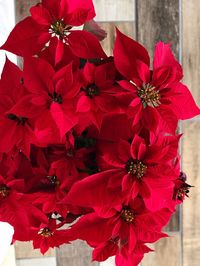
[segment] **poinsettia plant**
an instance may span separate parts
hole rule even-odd
[[[0,82],[0,221],[9,222],[14,228],[13,244],[16,240],[23,241],[33,241],[33,248],[38,248],[44,254],[48,249],[80,239],[86,241],[93,249],[92,260],[103,261],[112,256],[116,256],[116,266],[135,266],[139,264],[145,253],[152,251],[147,245],[167,236],[162,230],[174,213],[177,205],[181,204],[187,195],[191,186],[186,183],[186,176],[180,169],[179,143],[182,135],[177,133],[178,122],[199,115],[200,111],[187,87],[181,81],[183,74],[182,67],[173,55],[169,44],[157,42],[151,69],[149,55],[144,47],[118,30],[114,48],[113,56],[107,56],[103,50],[99,41],[106,37],[106,33],[94,22],[95,13],[92,0],[43,0],[30,9],[30,16],[17,24],[10,34],[2,49],[12,52],[24,59],[22,69],[6,59]],[[75,28],[83,24],[83,31]]]

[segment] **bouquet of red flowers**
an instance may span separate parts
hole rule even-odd
[[[170,45],[160,42],[156,44],[152,70],[148,53],[143,46],[126,36],[118,30],[112,57],[107,57],[99,42],[105,34],[93,20],[95,13],[92,0],[41,0],[43,1],[30,9],[31,15],[17,24],[1,48],[24,58],[22,70],[7,59],[5,64],[0,83],[0,220],[11,224],[15,230],[13,241],[33,241],[33,248],[39,248],[43,254],[51,247],[56,247],[77,239],[85,240],[93,249],[93,260],[103,261],[112,256],[116,256],[116,266],[137,266],[145,254],[152,250],[145,243],[152,243],[167,235],[162,231],[177,207],[188,194],[190,186],[186,182],[186,177],[180,170],[180,157],[178,151],[179,142],[182,135],[177,133],[178,121],[191,118],[200,114],[200,110],[195,103],[189,90],[181,81],[183,75],[182,68],[171,52]],[[85,24],[84,30],[79,30],[75,27]]]

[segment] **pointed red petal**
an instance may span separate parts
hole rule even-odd
[[[98,40],[95,36],[90,33],[86,31],[82,31],[76,30],[77,31],[72,31],[68,37],[68,41],[73,53],[77,56],[81,58],[87,58],[85,59],[96,58],[105,58],[107,57],[102,48]]]
[[[45,30],[30,17],[28,17],[23,20],[17,24],[8,37],[7,41],[2,45],[0,49],[3,49],[18,55],[21,56],[28,56],[37,54],[44,46],[49,40],[50,39],[50,35],[46,29]]]
[[[144,47],[135,41],[128,37],[122,33],[117,29],[117,37],[115,42],[114,51],[114,58],[115,64],[119,72],[127,78],[131,80],[135,77],[138,77],[137,70],[137,60],[140,61],[148,66],[149,66],[150,62],[149,56],[148,53]]]

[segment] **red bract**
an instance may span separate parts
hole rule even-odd
[[[109,256],[120,254],[127,259],[135,250],[138,244],[146,242],[151,243],[162,237],[166,237],[166,234],[160,232],[161,228],[168,222],[171,212],[166,209],[161,209],[160,211],[151,213],[146,209],[141,199],[137,197],[134,201],[130,201],[128,205],[124,204],[111,209],[109,211],[103,208],[95,208],[96,213],[88,214],[81,218],[79,220],[69,231],[69,235],[71,235],[71,240],[78,238],[86,241],[92,246],[96,247],[94,254],[94,258],[98,259],[97,253],[97,247],[99,248],[110,242],[111,247]],[[107,257],[102,248],[102,256],[105,256],[104,259]],[[97,226],[99,230],[94,230]],[[113,247],[112,243],[117,245]]]
[[[157,139],[153,142],[149,143],[142,138],[136,135],[131,144],[125,140],[121,140],[116,144],[111,144],[107,143],[103,149],[102,154],[103,162],[100,161],[99,165],[101,172],[85,178],[74,185],[64,201],[72,203],[77,205],[90,207],[99,206],[109,207],[120,203],[122,199],[128,203],[130,199],[134,199],[139,194],[143,197],[149,209],[153,210],[165,207],[170,207],[165,205],[168,200],[172,200],[173,196],[174,181],[180,173],[176,174],[174,169],[175,167],[174,163],[177,153],[179,137],[168,136]],[[157,196],[159,190],[161,191],[162,197]],[[77,197],[82,192],[83,198]],[[93,194],[89,192],[93,190]]]
[[[24,69],[24,81],[28,91],[27,95],[25,95],[14,109],[17,109],[19,114],[28,114],[36,120],[35,125],[35,134],[39,144],[56,143],[60,143],[63,137],[71,128],[77,124],[78,118],[75,114],[75,104],[74,100],[80,89],[80,84],[77,77],[77,74],[73,72],[71,64],[64,67],[57,72],[44,60],[32,58],[25,60]]]
[[[31,16],[18,23],[1,49],[5,49],[23,57],[23,66],[21,70],[7,59],[3,71],[0,82],[0,221],[9,222],[15,229],[13,240],[32,241],[33,247],[39,249],[43,255],[49,248],[53,248],[77,239],[85,240],[93,249],[92,260],[103,261],[114,255],[116,266],[138,266],[145,253],[152,251],[146,244],[167,236],[162,231],[179,204],[187,197],[191,186],[186,183],[186,176],[180,170],[180,159],[178,146],[181,135],[176,132],[178,121],[194,117],[200,113],[187,87],[180,82],[183,76],[181,67],[171,52],[170,45],[160,42],[156,45],[152,71],[148,53],[143,46],[118,31],[114,49],[114,56],[107,57],[98,41],[105,38],[106,34],[94,20],[95,13],[92,0],[43,0],[30,9]],[[83,30],[78,30],[74,27],[83,25]]]
[[[26,201],[23,194],[24,188],[24,179],[18,179],[10,178],[6,179],[0,176],[0,220],[6,222],[10,223],[14,228],[15,232],[13,238],[15,240],[28,241],[30,238],[30,229],[31,225],[37,225],[39,220],[45,222],[45,215],[39,210]]]
[[[0,82],[0,144],[0,152],[10,152],[15,146],[25,154],[29,157],[30,149],[30,144],[34,142],[33,125],[31,118],[27,113],[22,115],[19,113],[17,108],[15,108],[19,101],[26,95],[27,91],[24,85],[23,72],[16,66],[7,59],[5,64]]]
[[[200,114],[200,110],[196,105],[188,88],[180,82],[183,76],[181,67],[173,55],[169,45],[160,42],[156,45],[153,64],[153,70],[150,72],[149,65],[149,57],[147,51],[138,43],[134,41],[117,30],[117,37],[114,50],[114,59],[117,70],[126,78],[118,83],[122,86],[126,93],[126,102],[129,106],[128,114],[131,117],[134,128],[138,128],[145,127],[151,130],[155,131],[158,127],[166,132],[175,134],[177,126],[178,119],[188,119]]]
[[[41,223],[40,227],[36,228],[32,227],[31,232],[31,239],[33,240],[33,244],[34,248],[39,249],[40,249],[41,253],[43,254],[47,252],[49,248],[59,247],[61,245],[65,243],[68,243],[68,239],[66,234],[66,230],[58,228],[62,227],[63,223],[58,223],[57,225],[56,219],[51,219],[51,217],[47,223]]]
[[[115,83],[116,71],[112,62],[111,63],[107,63],[97,66],[91,63],[87,63],[84,68],[83,73],[83,79],[81,91],[78,97],[77,107],[76,111],[81,114],[81,119],[84,119],[86,123],[86,127],[88,123],[93,123],[99,130],[101,127],[102,121],[105,113],[120,113],[120,109],[117,103],[116,96],[118,88]]]
[[[1,48],[9,51],[21,56],[33,55],[37,54],[48,45],[49,40],[51,42],[52,38],[57,37],[57,42],[55,56],[55,62],[58,63],[62,58],[65,49],[67,49],[68,53],[74,53],[76,56],[84,58],[99,58],[106,56],[101,47],[96,37],[88,32],[87,31],[73,30],[73,27],[82,25],[87,21],[91,20],[96,15],[91,0],[83,1],[77,1],[63,0],[43,0],[41,4],[38,4],[30,9],[31,16],[26,18],[17,24],[9,36],[5,44]]]

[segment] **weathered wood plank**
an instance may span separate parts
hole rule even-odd
[[[97,266],[100,264],[96,262],[91,262],[91,255],[92,251],[90,247],[87,246],[85,242],[81,241],[76,241],[70,245],[63,246],[62,245],[60,249],[57,249],[57,266]]]
[[[103,42],[102,40],[102,46],[107,55],[111,55],[113,54],[114,40],[115,42],[116,32],[115,27],[117,27],[125,34],[132,38],[135,38],[135,23],[133,22],[104,22],[98,24],[107,32],[108,36]]]
[[[186,200],[183,206],[183,254],[184,266],[195,266],[199,265],[200,259],[200,229],[199,225],[200,217],[200,209],[199,205],[200,199],[200,157],[199,153],[200,149],[200,142],[199,138],[200,132],[200,122],[199,117],[193,122],[184,122],[183,125],[184,138],[183,145],[183,169],[188,175],[188,182],[195,186],[191,191],[190,195],[190,199]],[[200,2],[197,0],[190,1],[184,0],[182,2],[183,8],[182,12],[183,22],[183,34],[182,38],[183,46],[183,66],[185,74],[184,80],[192,92],[198,104],[200,105],[200,92],[199,88],[200,80],[200,48],[200,16],[199,18]]]
[[[200,219],[200,164],[200,137],[199,139],[200,131],[200,124],[199,120],[194,122],[184,122],[183,127],[184,137],[182,150],[183,162],[183,171],[187,173],[188,177],[188,183],[194,186],[191,190],[189,199],[186,199],[183,205],[183,254],[184,266],[198,266],[200,261],[200,225],[199,227]]]
[[[39,250],[34,250],[31,242],[21,242],[17,241],[15,244],[15,251],[16,259],[36,258],[53,257],[55,256],[55,250],[51,249],[44,255],[41,254]]]
[[[154,48],[155,44],[159,41],[170,42],[172,45],[173,51],[178,59],[179,51],[179,0],[162,0],[164,1],[156,0],[151,1],[149,0],[136,0],[136,36],[137,40],[143,44],[148,50],[152,60],[153,56]],[[167,226],[166,231],[179,231],[179,211],[175,214],[169,225]]]
[[[184,81],[188,84],[191,91],[198,104],[200,105],[200,88],[199,90],[200,82],[200,45],[200,18],[199,14],[200,8],[200,1],[198,0],[186,1],[188,0],[183,0],[183,15],[182,13],[183,21],[183,34],[182,38],[183,46],[183,66],[185,74]]]
[[[179,0],[161,0],[163,1],[157,0],[136,0],[136,16],[137,24],[136,29],[137,39],[150,51],[151,57],[153,54],[154,46],[156,42],[160,41],[169,42],[172,44],[172,48],[178,59],[179,43]]]
[[[135,19],[135,0],[93,0],[94,3],[97,15],[96,20],[99,21],[134,21]]]
[[[27,16],[28,14],[29,16],[29,11],[30,7],[34,5],[39,2],[41,1],[39,0],[15,0],[16,14],[16,22],[20,21],[21,20]]]
[[[56,258],[54,257],[51,257],[47,258],[40,258],[28,259],[24,259],[16,260],[16,266],[41,266],[39,265],[44,266],[56,266]],[[11,266],[10,264],[9,266]],[[13,264],[12,266],[14,266]]]
[[[145,255],[145,256],[141,264],[141,266],[177,266],[181,265],[181,239],[180,234],[171,234],[170,238],[165,238],[158,241],[153,245],[149,247],[155,250],[156,251]]]

